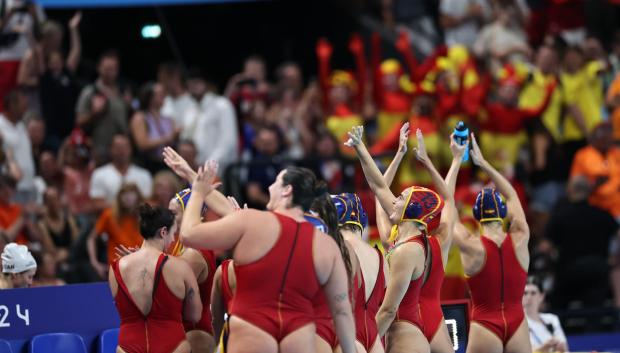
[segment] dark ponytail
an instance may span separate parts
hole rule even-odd
[[[292,206],[299,206],[306,212],[309,210],[313,202],[316,198],[327,194],[327,188],[324,182],[319,181],[314,173],[310,169],[299,167],[287,167],[282,178],[282,182],[283,186],[291,185],[293,190]]]
[[[338,217],[336,209],[329,195],[323,192],[322,196],[317,197],[313,203],[312,202],[311,210],[317,213],[320,218],[325,222],[328,228],[328,234],[334,239],[338,246],[344,262],[350,284],[352,283],[353,273],[350,255],[344,239],[341,234],[338,225]],[[322,186],[318,185],[319,192]]]
[[[164,227],[170,229],[174,223],[175,217],[173,213],[169,209],[160,207],[151,207],[149,204],[145,203],[139,206],[139,217],[140,233],[144,239],[151,239],[156,237],[158,230]]]

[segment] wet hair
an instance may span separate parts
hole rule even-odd
[[[533,285],[537,287],[541,294],[544,294],[543,283],[542,285],[542,280],[539,276],[535,275],[531,275],[529,276],[528,276],[526,281],[526,285]]]
[[[325,183],[318,180],[315,174],[309,169],[301,167],[287,167],[282,178],[282,182],[283,186],[291,185],[293,190],[292,195],[292,205],[301,207],[304,211],[308,211],[316,198],[328,195],[327,194],[327,187]]]
[[[353,277],[353,273],[351,260],[349,252],[344,239],[341,234],[338,225],[338,217],[336,208],[327,193],[326,195],[316,198],[311,206],[311,210],[317,213],[320,218],[325,222],[328,228],[328,235],[334,239],[338,246],[344,262],[349,281],[351,281]]]
[[[144,239],[151,239],[155,237],[160,229],[164,227],[170,229],[175,220],[175,216],[169,209],[161,207],[151,207],[149,204],[145,203],[139,206],[139,219],[140,233]]]

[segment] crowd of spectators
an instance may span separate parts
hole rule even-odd
[[[409,1],[384,0],[381,14],[387,29],[395,34],[393,42],[374,33],[366,38],[354,33],[347,48],[334,48],[327,38],[316,39],[317,75],[305,75],[296,62],[267,63],[258,55],[249,57],[220,93],[204,72],[215,68],[186,68],[177,62],[164,62],[138,90],[128,89],[119,75],[122,62],[116,50],[103,51],[97,61],[97,77],[84,86],[76,76],[81,57],[80,12],[64,25],[46,17],[39,7],[10,0],[0,21],[0,136],[2,140],[0,187],[0,247],[12,241],[27,245],[40,265],[35,284],[104,280],[116,245],[138,246],[140,241],[134,209],[143,199],[163,207],[185,185],[166,169],[162,159],[163,147],[172,146],[195,167],[210,158],[219,161],[222,181],[251,207],[263,208],[268,200],[267,188],[283,165],[295,163],[310,167],[326,180],[332,192],[353,191],[359,193],[372,218],[374,200],[350,154],[342,145],[351,126],[365,124],[371,151],[383,166],[398,144],[398,129],[405,120],[424,132],[429,155],[444,172],[449,166],[448,136],[458,121],[463,121],[478,134],[483,154],[513,182],[527,206],[531,230],[532,271],[544,276],[543,286],[555,307],[563,309],[574,303],[593,306],[606,303],[620,307],[620,108],[620,31],[603,35],[599,28],[588,28],[583,14],[587,1],[463,0],[440,0],[437,8],[406,12]],[[464,165],[456,196],[464,219],[471,218],[470,206],[478,190],[487,183],[471,164]],[[402,167],[395,183],[399,189],[412,184],[429,185],[430,179],[411,157]],[[452,255],[446,271],[445,297],[465,296],[457,253]],[[330,63],[334,51],[350,51],[355,67],[332,69]],[[620,4],[609,0],[600,10],[620,14]],[[381,50],[389,46],[397,55],[388,58]],[[62,48],[67,33],[70,46]],[[370,238],[376,234],[371,224]]]

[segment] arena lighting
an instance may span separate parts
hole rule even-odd
[[[160,37],[162,31],[160,26],[156,24],[148,24],[143,26],[141,31],[141,35],[143,39],[155,39]]]

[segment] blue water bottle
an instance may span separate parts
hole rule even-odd
[[[465,145],[468,143],[469,131],[468,127],[461,121],[459,121],[454,130],[453,135],[454,133],[454,138],[456,142],[457,143],[461,145]],[[463,156],[462,162],[464,162],[468,161],[469,157],[469,150],[467,147]]]

